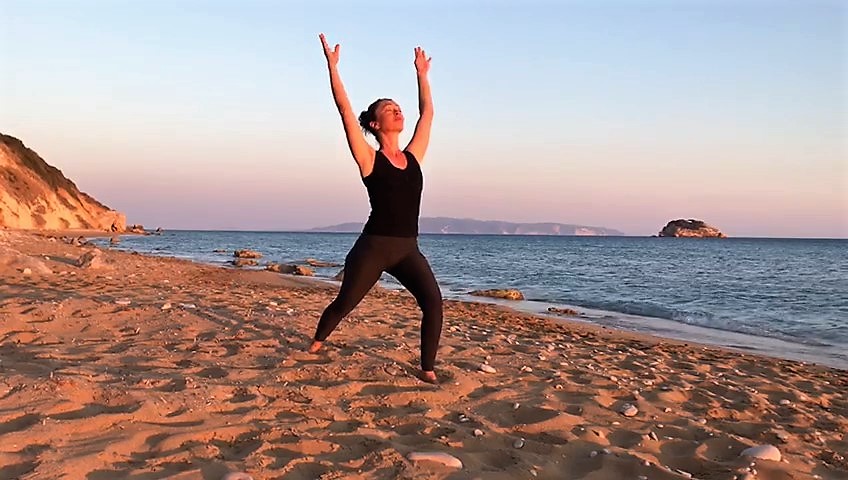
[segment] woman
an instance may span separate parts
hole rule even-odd
[[[320,319],[309,352],[317,353],[326,339],[344,317],[350,313],[385,272],[395,277],[415,298],[423,314],[421,326],[421,371],[418,376],[423,381],[436,384],[434,365],[442,328],[442,299],[439,287],[428,262],[418,248],[418,220],[423,182],[420,166],[428,146],[433,114],[428,75],[431,60],[420,47],[415,48],[415,65],[417,73],[420,115],[410,142],[403,151],[399,148],[398,138],[404,126],[404,118],[399,106],[390,99],[378,99],[357,117],[351,107],[338,72],[339,44],[330,50],[323,33],[320,37],[328,65],[332,93],[341,117],[349,147],[369,196],[371,212],[361,234],[346,257],[343,280],[338,295],[325,309]],[[363,130],[374,136],[379,144],[379,150],[374,150],[364,137]]]

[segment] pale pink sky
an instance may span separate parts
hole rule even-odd
[[[400,5],[376,11],[356,4],[331,10],[271,2],[210,2],[202,14],[159,0],[141,5],[79,1],[53,4],[49,10],[24,1],[7,2],[0,26],[0,64],[14,67],[0,71],[0,131],[18,137],[94,197],[150,228],[290,230],[366,219],[368,200],[345,144],[341,124],[332,101],[317,33],[324,30],[330,41],[343,43],[340,70],[355,108],[364,109],[373,99],[389,95],[404,107],[411,131],[416,105],[412,48],[422,44],[433,58],[431,80],[437,115],[426,162],[422,214],[522,222],[546,221],[610,227],[632,235],[650,235],[675,218],[700,218],[733,236],[848,237],[848,96],[845,89],[848,6],[838,1],[782,2],[644,2],[635,5],[607,2],[496,5],[485,15],[466,4],[422,9]]]

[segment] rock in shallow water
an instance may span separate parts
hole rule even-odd
[[[481,296],[506,299],[511,300],[524,300],[524,295],[519,290],[513,289],[491,289],[487,290],[476,290],[469,293],[471,295],[477,296]]]

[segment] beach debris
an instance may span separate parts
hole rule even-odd
[[[580,313],[575,310],[570,308],[548,307],[547,312],[553,313],[561,315],[565,315],[578,316]]]
[[[91,245],[91,242],[87,240],[84,236],[74,237],[68,237],[64,236],[60,238],[66,243],[75,246],[84,246]]]
[[[747,448],[740,453],[740,456],[750,457],[759,459],[775,461],[781,461],[782,456],[779,450],[775,446],[768,444]]]
[[[840,469],[848,469],[848,464],[844,455],[829,449],[826,449],[817,455],[817,458],[826,464]]]
[[[470,418],[468,417],[464,414],[460,414],[458,420],[461,423],[466,423],[470,421]]]
[[[191,303],[180,303],[179,306],[185,309],[195,309],[197,308],[195,304]]]
[[[277,273],[283,273],[290,274],[294,272],[294,267],[289,265],[283,265],[276,263],[271,262],[265,266],[265,270],[270,271]]]
[[[237,258],[233,260],[232,259],[231,264],[237,267],[252,266],[256,266],[259,264],[256,260],[248,258]]]
[[[520,370],[522,372],[532,373],[533,371],[534,370],[530,367],[526,366],[522,366]]]
[[[118,299],[120,300],[116,300],[115,303],[117,305],[123,306],[127,306],[131,304],[131,300],[127,299]]]
[[[307,276],[314,276],[314,271],[308,267],[300,265],[295,265],[294,271],[294,275]]]
[[[525,440],[522,438],[518,438],[520,439],[516,439],[513,443],[513,447],[517,449],[520,449],[524,447],[525,445]]]
[[[27,276],[32,274],[32,270],[28,267],[26,267],[22,269],[22,274]]]
[[[86,269],[98,269],[108,266],[100,250],[91,250],[82,254],[77,261],[77,266]]]
[[[599,453],[598,451],[592,451],[589,453],[589,457],[592,458],[596,457]]]
[[[524,300],[524,295],[518,289],[487,289],[485,290],[475,290],[469,293],[470,295],[504,299],[511,300]]]
[[[312,258],[308,258],[303,262],[310,266],[318,268],[335,267],[339,267],[343,265],[335,263],[323,261]]]
[[[480,365],[479,370],[486,373],[496,373],[496,369],[493,367],[485,363]]]
[[[167,302],[162,305],[161,310],[168,310],[172,308],[172,304],[169,302]]]
[[[484,433],[483,431],[479,429],[475,429],[473,432],[473,434],[475,437],[479,437],[484,435]]]
[[[428,461],[443,464],[443,465],[454,468],[462,468],[463,466],[462,462],[457,458],[449,454],[442,452],[412,452],[407,457],[411,462]]]
[[[651,431],[648,436],[651,440],[656,441],[658,441],[658,437],[655,432]]]
[[[638,408],[632,404],[628,403],[623,404],[618,412],[627,417],[632,417],[638,414]]]
[[[225,474],[222,478],[222,480],[253,480],[253,477],[243,472],[233,472]]]
[[[283,265],[275,263],[270,263],[265,267],[265,271],[266,270],[278,273],[294,275],[309,276],[314,276],[314,271],[308,267],[300,265]]]
[[[245,258],[252,259],[261,258],[262,254],[258,252],[251,250],[245,249],[241,249],[243,250],[238,250],[234,251],[233,256],[237,258]]]
[[[790,400],[786,399],[781,399],[778,403],[782,406],[786,406],[791,405],[792,402]]]
[[[514,403],[512,407],[514,411],[515,410],[516,410],[520,408],[520,404],[518,403]]]

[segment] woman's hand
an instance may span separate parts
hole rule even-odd
[[[327,61],[329,67],[334,67],[338,64],[339,60],[339,55],[340,45],[337,43],[332,51],[329,46],[323,33],[320,33],[319,37],[321,41]]]
[[[425,51],[420,47],[415,47],[415,58],[414,63],[416,70],[419,75],[425,75],[429,72],[431,58],[427,57]],[[336,61],[338,60],[337,53],[336,54]]]

